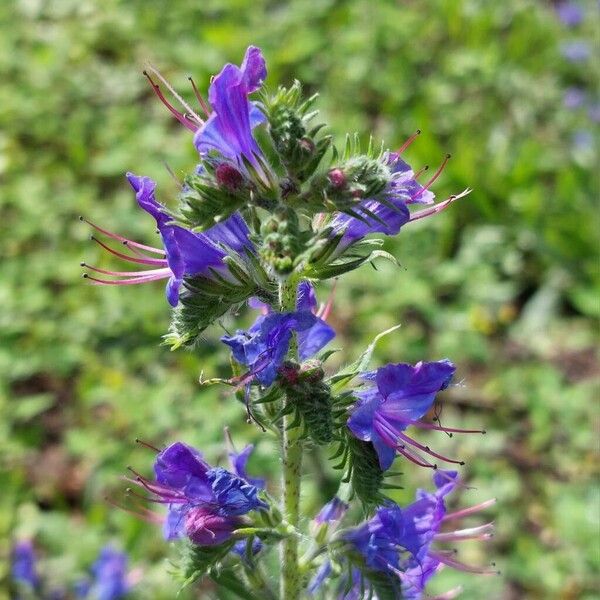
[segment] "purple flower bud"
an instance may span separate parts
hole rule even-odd
[[[334,523],[341,520],[350,506],[336,496],[330,501],[324,505],[314,519],[315,522],[319,525],[326,523]]]
[[[240,526],[242,522],[238,517],[222,516],[215,514],[211,509],[200,507],[192,507],[185,513],[185,531],[188,538],[197,545],[206,546],[218,545],[228,540],[231,536],[234,530]]]

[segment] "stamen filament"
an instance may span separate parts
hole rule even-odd
[[[449,521],[459,519],[477,513],[486,509],[493,505],[498,501],[494,498],[492,498],[476,505],[459,510],[451,513],[447,513],[443,518],[443,521]]]
[[[84,272],[83,277],[86,279],[88,279],[98,285],[133,285],[147,282],[152,281],[164,279],[170,275],[167,274],[154,275],[146,277],[137,277],[125,279],[109,280],[102,279],[94,277]]]
[[[409,147],[416,138],[421,134],[421,130],[417,129],[415,133],[411,135],[397,151],[398,154],[400,154]]]
[[[165,97],[160,88],[152,79],[148,73],[145,70],[143,73],[147,78],[151,85],[153,90],[160,100],[177,120],[183,125],[190,130],[194,132],[198,129],[197,125],[191,121],[185,118],[185,116],[174,108],[168,101]]]
[[[171,271],[169,268],[153,269],[142,271],[112,271],[96,267],[83,262],[82,261],[81,266],[96,272],[117,277],[133,277],[163,274],[170,277]]]
[[[206,116],[210,116],[211,112],[210,108],[200,93],[194,81],[191,76],[188,78],[191,83],[194,93],[198,101]]]
[[[469,194],[471,190],[468,188],[457,195],[453,195],[443,201],[429,207],[425,209],[415,212],[411,213],[410,221],[414,221],[443,211],[451,204],[457,200]]]
[[[91,236],[91,240],[97,243],[110,253],[115,255],[124,260],[131,262],[140,264],[155,265],[163,267],[167,267],[168,263],[166,259],[138,258],[127,255],[117,251],[111,248],[100,240],[94,236]]]
[[[460,571],[485,575],[497,575],[499,571],[484,567],[480,567],[468,565],[450,557],[447,554],[429,551],[429,555],[436,560],[450,567]]]

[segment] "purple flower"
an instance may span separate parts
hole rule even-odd
[[[208,98],[213,110],[208,119],[195,133],[194,143],[201,156],[206,157],[211,151],[215,151],[222,157],[232,162],[242,171],[246,172],[245,160],[256,168],[260,167],[255,157],[261,157],[262,153],[252,134],[253,128],[265,121],[265,117],[255,104],[248,100],[248,96],[260,88],[266,76],[266,64],[260,49],[251,45],[247,50],[241,67],[231,64],[226,64],[210,85]]]
[[[592,53],[589,44],[583,40],[573,40],[575,41],[567,42],[561,45],[561,54],[570,62],[575,63],[579,63],[587,61]]]
[[[231,551],[240,556],[246,563],[246,559],[248,540],[244,539],[236,542]],[[254,537],[251,544],[251,551],[253,557],[262,550],[263,546],[263,542],[258,538]]]
[[[303,361],[313,356],[335,337],[335,331],[315,314],[316,299],[309,283],[306,282],[300,286],[296,311],[289,313],[270,312],[260,316],[248,330],[238,330],[234,336],[224,336],[220,339],[232,349],[234,359],[249,368],[249,375],[265,386],[271,385],[277,376],[278,369],[285,360],[293,333],[296,332],[298,336],[299,358]]]
[[[126,554],[108,546],[102,549],[96,561],[92,567],[92,572],[94,577],[94,581],[90,587],[88,597],[98,600],[118,600],[124,597],[130,587],[127,580],[127,566],[128,560]]]
[[[247,251],[253,251],[253,246],[249,239],[249,230],[243,218],[236,213],[202,233],[195,233],[173,223],[164,206],[155,199],[156,184],[152,179],[128,173],[127,177],[136,194],[136,199],[140,207],[154,217],[163,242],[164,250],[137,243],[100,228],[90,223],[95,229],[113,239],[121,241],[132,253],[127,254],[116,251],[98,240],[100,245],[123,260],[136,264],[155,267],[144,271],[109,271],[81,263],[85,268],[117,278],[110,280],[84,275],[95,284],[108,285],[128,285],[169,278],[166,289],[167,299],[172,306],[176,306],[179,299],[179,290],[185,277],[202,276],[211,277],[212,270],[227,278],[229,273],[228,268],[223,259],[231,252],[242,254]]]
[[[328,524],[337,522],[341,520],[350,506],[335,495],[334,498],[322,507],[318,514],[315,516],[314,521],[319,525],[327,523]]]
[[[158,453],[154,466],[155,481],[151,481],[137,474],[136,481],[153,495],[153,500],[166,504],[169,510],[164,523],[164,532],[166,539],[171,540],[185,536],[198,545],[218,545],[231,538],[233,531],[242,525],[243,521],[240,517],[253,510],[264,509],[268,506],[258,498],[258,489],[240,477],[220,467],[211,467],[197,450],[181,442],[177,442]]]
[[[38,586],[39,582],[39,578],[36,567],[36,556],[32,542],[28,540],[20,540],[13,547],[11,561],[11,576],[14,582],[20,585],[34,588]]]
[[[560,2],[555,8],[558,17],[561,22],[568,27],[574,27],[580,24],[584,17],[584,12],[582,7],[575,3],[566,1],[568,2]]]
[[[588,109],[588,115],[591,121],[595,123],[600,123],[600,102],[596,102],[592,104],[591,104]]]
[[[234,473],[239,477],[245,480],[250,484],[260,489],[265,489],[265,478],[253,478],[248,475],[247,470],[247,463],[254,448],[254,444],[249,444],[239,453],[234,450],[229,451],[228,455],[231,467]]]
[[[387,156],[387,165],[391,173],[391,177],[383,194],[386,203],[373,199],[364,199],[354,210],[362,215],[361,219],[339,212],[333,219],[330,224],[336,234],[344,234],[337,249],[338,253],[371,233],[382,233],[389,236],[396,235],[406,223],[436,214],[458,199],[468,194],[471,190],[466,190],[460,194],[451,196],[443,201],[433,205],[435,196],[429,189],[442,173],[450,157],[448,155],[430,179],[422,186],[417,180],[418,174],[414,173],[411,167],[400,157],[400,153],[415,139],[419,132],[416,133],[402,147],[398,152],[390,152]],[[432,205],[423,210],[410,213],[408,207],[411,203]],[[375,219],[370,213],[377,215]]]
[[[455,365],[446,359],[435,362],[420,362],[414,366],[402,363],[388,365],[373,372],[363,374],[362,378],[367,382],[367,386],[356,393],[358,400],[348,421],[348,426],[354,436],[361,440],[372,442],[377,453],[382,470],[389,469],[397,453],[420,465],[434,467],[419,456],[417,450],[444,460],[450,460],[435,453],[403,433],[410,425],[430,429],[443,429],[438,426],[421,423],[420,419],[429,411],[437,394],[448,386],[455,373]],[[454,429],[444,429],[448,431],[458,431]]]
[[[414,600],[420,599],[427,582],[443,564],[462,571],[484,574],[497,573],[494,570],[466,565],[455,558],[453,552],[434,548],[434,543],[454,543],[469,539],[484,540],[490,538],[493,527],[491,523],[476,527],[441,533],[442,525],[476,513],[492,505],[493,500],[449,514],[445,504],[445,497],[453,491],[459,483],[456,471],[440,471],[434,473],[435,492],[418,490],[414,502],[403,508],[394,504],[380,508],[372,518],[346,534],[345,538],[362,557],[368,568],[399,578],[402,586],[403,598]]]
[[[574,87],[569,87],[565,92],[563,99],[563,103],[566,108],[573,110],[579,108],[584,104],[586,99],[586,95],[585,91],[580,88]]]

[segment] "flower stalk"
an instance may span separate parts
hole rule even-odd
[[[298,427],[293,427],[294,412],[284,415],[282,422],[281,444],[282,450],[282,513],[284,521],[294,528],[298,527],[300,512],[299,508],[301,484],[301,473],[303,453],[303,446],[300,436],[302,430]],[[282,566],[280,582],[280,595],[287,600],[296,600],[300,597],[301,587],[301,576],[298,561],[298,536],[288,536],[281,543],[281,556]],[[295,309],[297,297],[297,281],[296,277],[291,277],[279,284],[279,304],[281,312],[290,312]],[[297,336],[293,334],[288,352],[288,359],[297,360],[298,351]],[[289,403],[290,399],[287,395],[282,402]]]

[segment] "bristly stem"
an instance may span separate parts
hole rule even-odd
[[[301,431],[299,427],[288,429],[293,420],[294,416],[293,412],[283,417],[282,428],[282,512],[284,520],[293,528],[297,528],[299,521],[299,510],[303,448],[300,438]],[[298,538],[295,534],[287,537],[282,541],[281,552],[282,566],[280,584],[280,594],[282,600],[299,600],[301,591],[301,578],[298,560]],[[290,312],[295,310],[297,293],[297,279],[292,275],[288,280],[279,284],[279,303],[281,311]],[[297,340],[295,334],[291,341],[288,355],[290,359],[297,360]],[[283,402],[290,402],[287,397]]]

